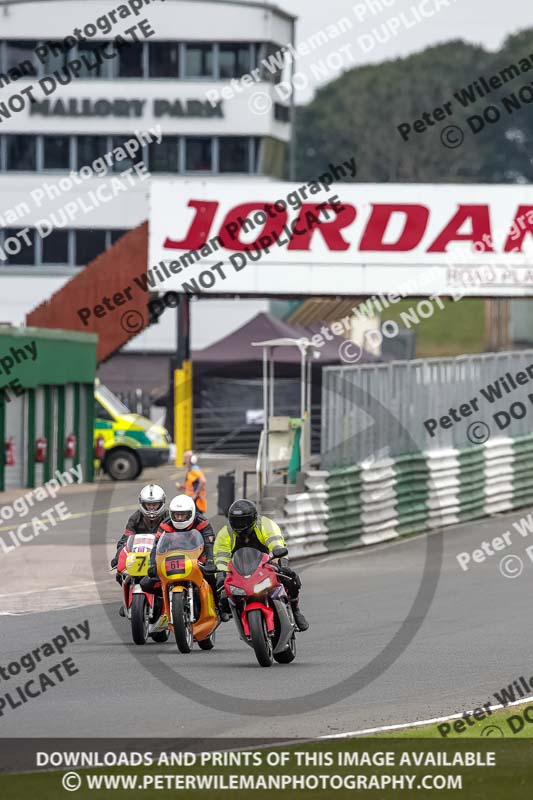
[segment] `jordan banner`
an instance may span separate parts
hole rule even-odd
[[[151,194],[149,267],[147,280],[150,288],[195,293],[262,295],[370,295],[395,292],[404,296],[461,294],[468,295],[526,296],[533,294],[533,190],[526,186],[360,184],[347,182],[357,173],[353,157],[328,166],[315,180],[299,184],[260,180],[243,182],[236,179],[152,181]]]

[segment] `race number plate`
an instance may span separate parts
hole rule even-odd
[[[167,576],[184,575],[186,572],[186,559],[182,556],[170,556],[165,559],[165,571]]]
[[[149,564],[149,553],[128,553],[126,560],[126,568],[130,575],[136,576],[147,575]]]

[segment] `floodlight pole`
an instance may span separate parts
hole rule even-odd
[[[263,490],[267,482],[268,447],[269,394],[268,378],[269,358],[269,352],[270,348],[263,347],[263,402],[264,408],[263,431],[262,465],[261,463],[262,475],[262,480],[261,485]]]

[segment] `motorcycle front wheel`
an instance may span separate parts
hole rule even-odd
[[[192,625],[188,608],[185,602],[186,597],[184,592],[174,592],[172,595],[172,618],[175,638],[178,650],[182,653],[190,653],[193,645],[193,638]]]
[[[150,606],[146,597],[144,594],[134,594],[131,607],[131,621],[132,637],[135,644],[140,645],[144,645],[148,634]]]
[[[274,658],[278,663],[285,664],[291,663],[296,657],[296,638],[294,634],[293,634],[286,649],[281,652],[274,655]]]
[[[263,667],[270,667],[273,662],[273,652],[272,643],[268,633],[263,613],[258,609],[254,609],[248,613],[248,622],[252,644],[258,663]]]

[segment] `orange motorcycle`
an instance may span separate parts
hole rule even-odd
[[[212,589],[204,576],[201,559],[204,548],[204,541],[201,533],[194,529],[189,531],[178,531],[166,532],[160,537],[156,552],[156,562],[158,574],[162,585],[164,612],[170,620],[169,627],[173,630],[178,650],[182,653],[190,653],[195,640],[202,650],[211,650],[215,643],[215,631],[220,623],[216,608]]]

